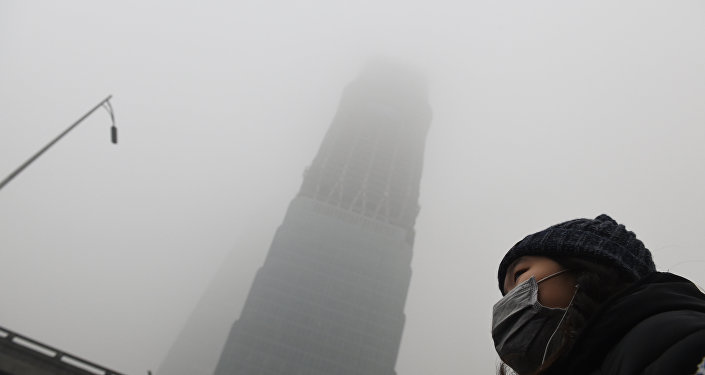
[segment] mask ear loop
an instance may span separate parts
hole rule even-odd
[[[577,294],[580,285],[576,285],[574,294],[571,299],[568,306],[567,306],[563,315],[556,328],[551,335],[547,343],[542,360],[541,365],[544,363],[546,358],[548,349],[551,341],[556,333],[560,327],[564,319],[567,314],[568,310],[572,304],[574,299]]]
[[[564,269],[549,275],[537,281],[537,284],[549,279],[555,277],[564,273],[570,271],[570,269]]]

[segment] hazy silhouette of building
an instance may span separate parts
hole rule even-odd
[[[404,309],[410,278],[415,219],[419,211],[418,199],[425,140],[431,118],[425,78],[413,70],[387,62],[376,62],[368,65],[357,79],[346,87],[337,113],[311,165],[306,170],[300,191],[290,204],[282,224],[277,230],[263,266],[259,269],[239,318],[228,333],[220,333],[214,327],[222,321],[224,313],[206,304],[227,296],[223,289],[212,288],[197,309],[169,354],[159,373],[171,375],[177,367],[191,366],[190,373],[205,373],[215,367],[215,375],[251,374],[343,374],[393,374],[405,320]],[[204,353],[203,345],[211,348],[219,346],[219,353]],[[182,358],[191,354],[198,350],[197,361],[187,361]]]

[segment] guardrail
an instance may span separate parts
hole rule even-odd
[[[22,335],[0,326],[0,342],[5,342],[20,349],[29,350],[46,356],[49,362],[59,365],[69,366],[92,374],[101,375],[125,375],[116,371],[104,367],[69,353],[67,353],[38,341]]]

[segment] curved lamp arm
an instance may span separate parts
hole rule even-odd
[[[72,130],[100,107],[104,106],[109,113],[112,121],[111,136],[112,143],[117,144],[117,129],[115,126],[115,119],[112,107],[109,101],[112,97],[112,95],[110,95],[100,102],[50,142],[36,153],[4,179],[0,184],[0,189],[1,189],[33,162],[62,138]]]

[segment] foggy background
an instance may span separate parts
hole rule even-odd
[[[496,359],[490,335],[491,306],[499,299],[495,269],[507,249],[526,235],[565,220],[607,213],[638,235],[652,251],[658,269],[683,275],[703,286],[702,234],[705,223],[705,149],[705,5],[698,1],[475,1],[469,2],[433,1],[257,1],[230,2],[100,2],[2,1],[0,5],[0,179],[110,93],[121,143],[109,144],[109,114],[100,109],[0,192],[0,325],[118,371],[136,375],[156,370],[220,264],[230,255],[240,264],[233,302],[242,304],[290,200],[294,197],[337,108],[343,87],[355,78],[367,60],[380,55],[398,59],[427,72],[434,115],[427,140],[406,324],[396,369],[399,375],[493,373]]]

